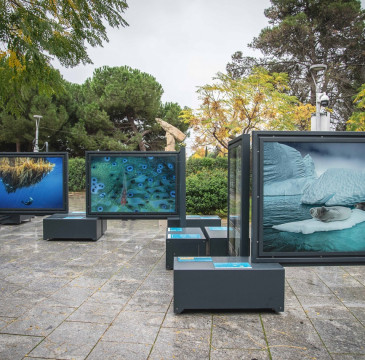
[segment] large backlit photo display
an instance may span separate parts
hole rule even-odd
[[[253,141],[252,248],[252,257],[258,261],[276,261],[285,263],[326,262],[354,262],[365,261],[365,134],[350,132],[253,132]]]
[[[43,214],[64,213],[68,211],[68,192],[67,153],[22,153],[0,153],[0,213],[5,214]]]
[[[180,152],[86,152],[87,174],[87,214],[89,215],[107,218],[136,218],[140,217],[163,218],[178,214],[179,210],[178,204],[180,171]]]

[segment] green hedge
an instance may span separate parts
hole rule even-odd
[[[198,214],[211,215],[216,214],[222,216],[227,216],[227,205],[228,161],[227,157],[212,158],[206,157],[204,158],[189,158],[186,165],[186,208],[188,214]]]
[[[228,172],[228,159],[227,157],[223,157],[213,158],[206,157],[204,158],[190,158],[187,160],[186,167],[186,176],[190,176],[191,174],[195,174],[200,171],[205,171],[205,169],[217,169],[215,168],[223,169]]]
[[[68,162],[69,180],[69,191],[71,192],[75,192],[84,191],[86,186],[85,183],[85,159],[83,158],[70,158]]]

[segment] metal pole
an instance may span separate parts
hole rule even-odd
[[[316,76],[319,71],[321,71],[325,72],[327,68],[327,65],[323,64],[312,64],[314,65],[310,66],[310,71],[315,85],[316,93],[316,121],[312,122],[312,126],[311,130],[313,131],[317,131],[321,130],[321,99],[320,99],[322,94],[320,92],[321,90],[319,81],[316,81]]]
[[[43,117],[40,115],[34,115],[33,117],[35,118],[36,124],[36,130],[35,139],[34,152],[39,152],[38,138],[39,136],[39,127],[40,119]]]
[[[320,92],[321,90],[319,84],[316,84],[316,129],[317,131],[321,130],[321,114],[320,116],[321,109],[320,98],[321,94]]]

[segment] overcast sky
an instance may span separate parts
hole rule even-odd
[[[93,74],[94,69],[103,66],[120,66],[127,65],[153,75],[164,89],[163,102],[176,102],[181,106],[198,107],[196,87],[210,83],[217,72],[224,72],[226,65],[235,51],[242,50],[245,55],[259,55],[259,52],[254,52],[246,46],[268,23],[263,13],[264,9],[270,6],[270,0],[187,0],[128,0],[129,7],[123,15],[130,27],[108,30],[109,43],[105,43],[103,48],[89,48],[89,54],[94,64],[67,69],[56,64],[67,81],[81,84]]]
[[[264,15],[264,9],[270,7],[270,0],[153,0],[128,0],[129,7],[124,14],[125,20],[129,23],[129,27],[108,30],[109,43],[104,43],[104,47],[90,48],[88,53],[94,64],[85,66],[81,65],[74,68],[64,68],[55,62],[55,66],[60,70],[65,79],[71,82],[82,84],[87,78],[92,77],[94,69],[104,66],[122,66],[126,65],[154,76],[164,89],[162,102],[176,102],[182,107],[187,106],[194,109],[198,108],[199,102],[196,91],[198,87],[212,82],[212,78],[219,72],[225,72],[226,65],[231,59],[231,55],[238,50],[243,51],[244,56],[260,56],[260,52],[254,51],[246,46],[268,25],[268,20]],[[189,155],[192,139],[187,141]],[[361,0],[362,7],[365,8],[365,0]]]

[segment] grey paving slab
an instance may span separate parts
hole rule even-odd
[[[159,333],[151,353],[149,359],[153,360],[168,359],[181,359],[192,360],[207,359],[209,358],[210,344],[210,330],[192,329],[175,329],[171,330],[166,328],[162,328]]]
[[[69,321],[90,322],[105,324],[110,324],[115,318],[123,308],[124,304],[115,304],[111,303],[106,306],[106,302],[99,302],[92,298],[91,298],[86,301],[69,316],[68,319]]]
[[[360,286],[362,287],[337,287],[333,288],[334,293],[339,297],[340,301],[346,305],[348,307],[364,307],[365,309],[365,301],[364,303],[365,295],[365,286]]]
[[[193,312],[189,313],[189,312],[181,314],[176,315],[173,311],[173,305],[171,304],[164,320],[162,326],[168,328],[172,328],[195,329],[199,329],[206,330],[211,329],[212,325],[213,315],[209,312]]]
[[[0,333],[1,331],[1,330],[15,320],[17,319],[14,317],[0,317]]]
[[[148,344],[126,343],[116,342],[112,342],[101,340],[95,347],[90,354],[87,359],[90,360],[101,360],[99,359],[108,360],[143,360],[147,359],[149,354],[151,350],[152,345]]]
[[[281,313],[277,316],[268,316],[262,315],[262,319],[269,348],[274,354],[286,353],[295,350],[295,353],[300,353],[302,357],[307,356],[308,358],[313,357],[317,354],[328,354],[320,337],[317,333],[311,321],[307,318],[306,319],[300,311],[296,312],[292,311]],[[293,356],[291,359],[296,358],[302,358]]]
[[[282,346],[270,347],[271,360],[313,360],[332,360],[332,357],[325,348],[317,348],[309,347],[311,348],[296,346],[291,347],[286,345],[287,346]]]
[[[19,317],[1,330],[4,333],[26,335],[46,336],[49,334],[67,318],[74,310],[73,308],[59,307],[48,307],[43,304],[39,304]]]
[[[0,360],[20,360],[24,358],[32,349],[40,343],[43,339],[42,337],[24,336],[4,334],[0,334]]]
[[[262,350],[267,348],[266,342],[259,314],[249,314],[223,315],[213,316],[212,341],[212,347],[216,349],[220,348],[227,349],[251,349]]]
[[[334,353],[363,354],[365,355],[365,327],[352,317],[347,319],[334,320],[322,319],[314,319],[313,323],[319,335],[330,352]]]
[[[166,291],[150,290],[137,290],[136,292],[126,306],[126,310],[131,311],[139,311],[160,312],[165,313],[169,307],[171,303],[173,297],[172,293],[164,292]]]
[[[292,278],[287,279],[287,281],[294,292],[298,295],[325,295],[332,294],[331,289],[314,273],[312,273],[304,279]]]
[[[59,304],[66,306],[73,307],[78,307],[92,295],[95,291],[94,289],[75,287],[68,285],[66,285],[51,296],[47,299],[51,302],[53,301],[54,303]]]
[[[79,360],[83,360],[88,355],[105,331],[108,325],[101,324],[78,322],[71,322],[65,321],[41,343],[36,348],[30,352],[30,356],[39,357],[48,357],[60,359]]]
[[[164,317],[164,313],[143,312],[133,311],[135,312],[123,311],[118,316],[113,323],[108,329],[103,337],[105,341],[129,343],[134,343],[153,344],[159,331],[161,325]]]
[[[365,325],[365,307],[358,307],[360,308],[354,307],[349,307],[348,309],[353,315],[357,320],[361,322],[364,327]]]
[[[210,355],[210,360],[254,360],[252,359],[261,360],[271,360],[268,350],[264,350],[260,351],[259,350],[237,349],[216,349],[212,348]]]

